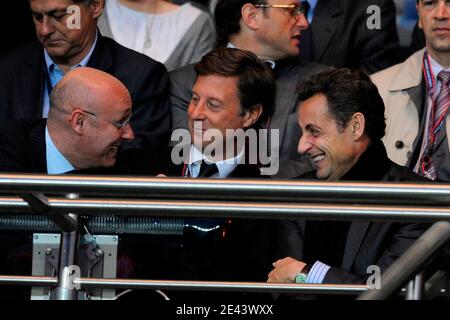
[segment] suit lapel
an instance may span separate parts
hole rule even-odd
[[[424,84],[424,79],[421,84],[421,85],[413,87],[406,89],[406,91],[410,97],[416,107],[419,118],[420,119],[422,118],[422,114],[424,102],[425,102],[423,98],[426,94]]]
[[[356,256],[360,248],[365,237],[369,227],[371,223],[368,221],[352,221],[347,237],[344,252],[342,264],[342,269],[347,270],[345,271],[350,271]]]
[[[315,57],[314,61],[320,61],[325,53],[328,45],[335,32],[338,31],[336,27],[336,22],[342,14],[342,3],[334,0],[332,1],[319,1],[316,8],[315,12],[318,12],[314,16],[312,23],[311,22],[313,45],[313,56]]]
[[[30,159],[32,159],[33,172],[43,172],[47,173],[46,150],[45,135],[46,119],[39,119],[31,124],[29,133],[30,137]]]
[[[98,37],[97,42],[91,57],[88,62],[87,66],[107,72],[111,67],[113,65],[113,61],[112,56],[107,44],[108,39],[104,38],[98,30]]]
[[[279,141],[282,142],[283,141],[286,128],[286,124],[290,113],[295,112],[297,104],[297,99],[296,97],[298,81],[297,80],[298,75],[292,75],[291,68],[287,67],[285,69],[280,71],[277,73],[276,84],[277,87],[275,101],[275,109],[271,120],[270,127],[280,130],[279,135]]]
[[[29,54],[24,58],[25,62],[23,66],[23,70],[18,70],[19,76],[17,76],[19,88],[23,88],[22,94],[18,97],[21,110],[21,114],[23,118],[41,118],[42,116],[44,94],[45,72],[45,62],[43,50],[44,50],[42,46],[36,43],[29,52]]]

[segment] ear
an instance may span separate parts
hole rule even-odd
[[[352,117],[350,125],[352,130],[353,140],[356,141],[360,139],[364,134],[365,128],[365,118],[363,114],[359,112],[356,112]]]
[[[69,122],[72,129],[75,133],[79,135],[83,135],[85,128],[86,114],[81,111],[82,110],[76,109],[71,113],[71,114]]]
[[[246,128],[247,128],[256,123],[260,116],[263,110],[262,105],[260,104],[253,106],[251,110],[247,111],[245,115],[244,116],[244,120],[243,127]]]
[[[418,26],[420,29],[424,29],[423,28],[421,21],[420,15],[419,8],[420,3],[417,3],[416,5],[416,9],[418,17]]]
[[[105,0],[93,0],[90,6],[93,11],[93,18],[96,19],[100,17],[103,12],[104,8]]]
[[[241,13],[242,23],[249,28],[254,31],[258,29],[259,27],[259,19],[258,15],[257,8],[255,8],[253,4],[247,3],[243,5],[241,9]]]

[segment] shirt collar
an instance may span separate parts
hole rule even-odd
[[[50,136],[48,131],[48,127],[46,125],[45,132],[46,154],[47,168],[48,174],[60,174],[75,170],[75,169],[72,165],[57,148],[54,144]]]
[[[450,71],[450,68],[445,69],[436,61],[428,54],[428,55],[430,62],[433,73],[434,79],[436,82],[437,84],[437,77],[440,72],[444,70],[446,71]]]
[[[314,11],[315,7],[316,8],[318,0],[304,0],[302,1],[306,1],[308,2],[310,7],[310,11]]]
[[[77,67],[86,67],[93,53],[94,49],[96,46],[98,38],[98,31],[96,31],[96,34],[94,42],[90,50],[86,56],[76,65],[71,67],[71,70]],[[53,68],[57,68],[60,69],[58,67],[50,56],[45,48],[44,49],[44,54],[46,66],[49,73],[51,72]]]
[[[200,171],[200,165],[202,161],[209,163],[215,163],[217,166],[219,172],[218,176],[213,175],[213,177],[220,178],[227,178],[235,169],[239,164],[243,163],[244,155],[244,149],[235,157],[228,159],[217,161],[212,161],[205,155],[193,145],[191,145],[189,158],[187,163],[189,168],[190,176],[196,178]]]
[[[272,69],[275,69],[276,63],[274,60],[268,59],[263,59],[259,58],[270,65]],[[238,49],[240,49],[235,46],[235,45],[230,42],[228,42],[227,47],[227,48],[231,48]]]
[[[313,19],[314,15],[314,12],[317,5],[317,1],[319,0],[304,0],[299,2],[308,2],[309,6],[309,10],[307,16],[308,23],[311,23]]]

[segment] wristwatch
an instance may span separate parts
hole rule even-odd
[[[305,264],[305,265],[299,273],[295,276],[294,281],[296,283],[306,283],[307,278],[309,273],[312,266],[307,264]]]

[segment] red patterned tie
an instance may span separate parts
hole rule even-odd
[[[422,160],[421,164],[420,173],[429,178],[436,180],[436,171],[431,156],[434,144],[436,140],[435,136],[438,132],[444,126],[444,122],[450,102],[450,91],[449,87],[450,81],[450,71],[441,71],[437,77],[441,84],[441,88],[439,93],[435,100],[434,108],[433,122],[430,121],[429,136],[427,140],[427,145],[425,148],[425,154]]]

